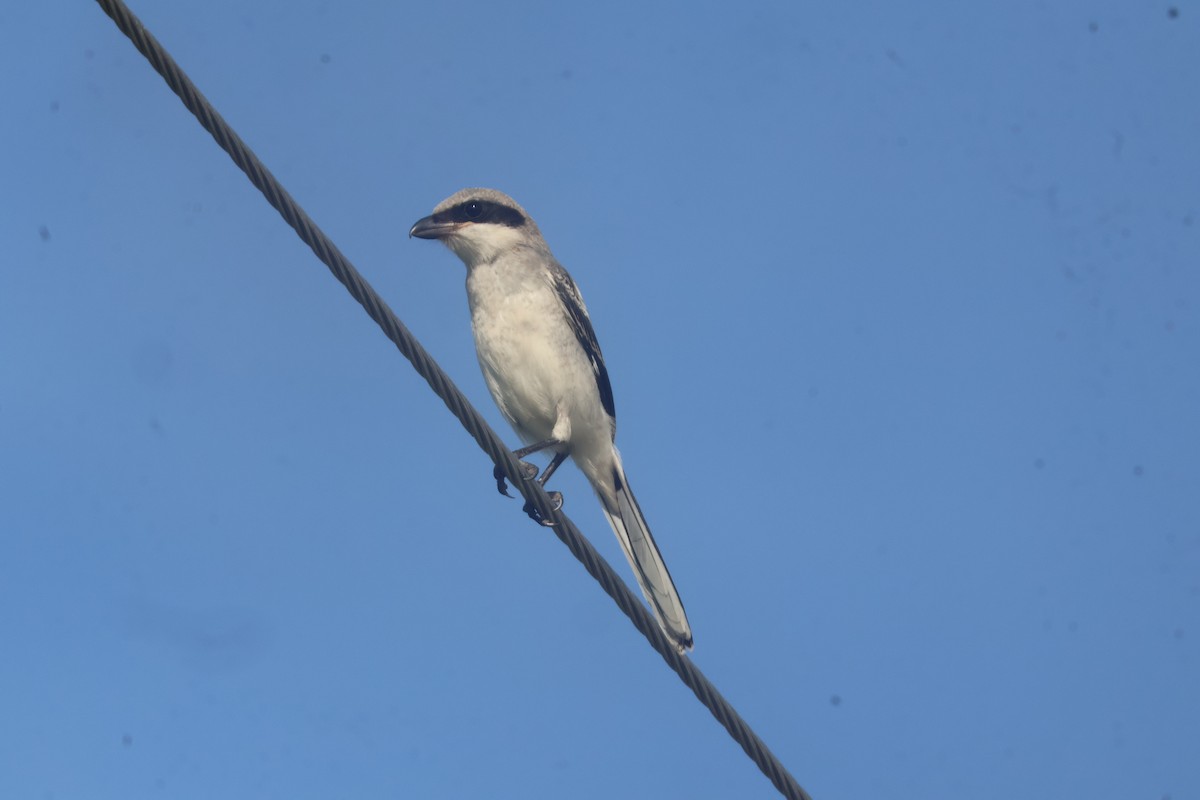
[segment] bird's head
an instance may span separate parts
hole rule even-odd
[[[460,191],[439,203],[432,214],[417,221],[409,231],[410,237],[440,240],[456,254],[469,267],[488,262],[520,246],[535,246],[543,241],[537,226],[524,210],[511,198],[497,190],[480,188],[468,188]]]

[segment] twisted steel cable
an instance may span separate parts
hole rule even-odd
[[[498,467],[507,475],[510,483],[553,525],[552,530],[669,665],[784,796],[796,800],[812,800],[807,793],[728,702],[689,659],[679,654],[663,633],[647,608],[567,517],[554,509],[542,487],[535,481],[523,480],[513,454],[423,347],[333,243],[306,214],[189,79],[161,45],[121,0],[96,0],[222,148],[385,333]]]

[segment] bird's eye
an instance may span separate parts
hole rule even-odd
[[[465,217],[469,220],[477,220],[483,216],[483,206],[478,202],[472,201],[467,203],[463,211]]]

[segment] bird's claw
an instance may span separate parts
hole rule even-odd
[[[506,477],[500,465],[494,466],[493,475],[497,483],[497,490],[503,495],[511,498],[512,496],[507,490],[507,486]]]
[[[501,466],[498,465],[494,467],[493,476],[497,482],[497,488],[500,493],[507,497],[513,497],[508,491],[506,476]],[[528,462],[522,461],[518,461],[518,466],[521,473],[521,477],[525,480],[533,480],[538,476],[539,470],[537,466]]]
[[[542,514],[531,502],[527,502],[523,508],[524,512],[532,519],[539,524],[548,527],[554,527],[556,523],[546,518]],[[561,509],[563,505],[563,498],[560,492],[555,491],[547,493],[551,503],[551,510],[556,511]]]

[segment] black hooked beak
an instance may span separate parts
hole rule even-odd
[[[410,229],[409,236],[425,239],[442,239],[454,233],[461,227],[461,223],[436,218],[440,215],[431,215],[418,220]]]

